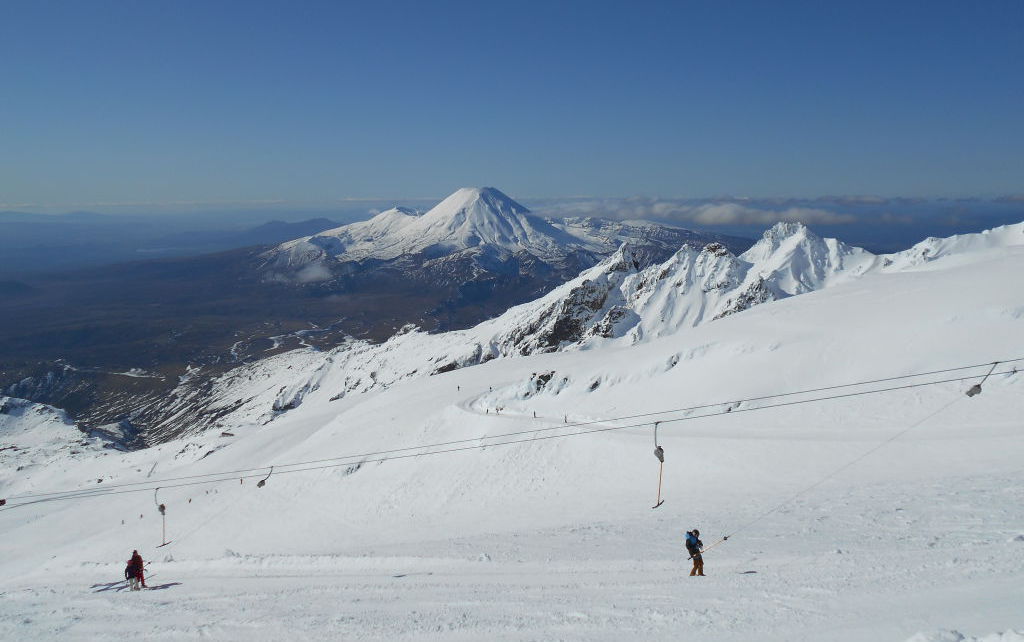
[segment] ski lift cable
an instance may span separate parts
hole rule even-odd
[[[784,397],[912,378],[957,371],[1024,360],[1024,356],[1020,358],[962,366],[931,371],[835,385],[825,387],[733,400],[624,416],[554,426],[498,435],[495,437],[532,433],[632,419],[671,413],[698,410],[727,404],[731,405],[767,399]],[[416,450],[430,447],[451,445],[473,441],[479,441],[480,437],[379,451],[278,465],[284,467],[314,463],[318,463]],[[106,489],[149,484],[157,482],[168,482],[253,472],[265,470],[266,466],[217,472],[156,480],[109,485]],[[21,499],[72,493],[91,493],[93,488],[43,493],[30,493],[12,497],[6,499]]]
[[[796,405],[928,386],[960,381],[971,377],[960,377],[942,380],[807,399],[750,408],[743,408],[678,418],[663,419],[660,423],[677,422]],[[90,489],[61,496],[39,499],[10,506],[0,511],[37,503],[137,492],[146,492],[153,488],[118,489],[112,486],[104,489]],[[428,449],[448,444],[442,443],[419,446],[423,452],[367,458],[362,455],[353,455],[346,457],[364,463],[371,463],[397,459],[402,459],[478,449],[480,444],[432,451]],[[624,426],[608,426],[594,429],[492,443],[487,446],[508,445],[641,427],[648,424],[632,424]],[[263,478],[263,473],[238,476],[230,472],[220,473],[218,479],[207,479],[170,484],[155,481],[150,483],[162,483],[162,489],[232,481],[236,479]],[[276,468],[288,467],[292,470],[277,471],[279,475],[294,472],[305,472],[351,465],[356,461],[347,461],[321,466],[306,466],[320,461],[312,461],[276,466]],[[523,434],[518,432],[495,435],[493,439]],[[1007,370],[990,374],[1015,374],[1017,370]],[[390,451],[382,451],[372,455],[385,455]],[[328,461],[336,461],[343,458],[339,457]],[[454,442],[477,441],[473,439]]]
[[[932,371],[836,385],[818,388],[717,402],[679,408],[578,422],[560,424],[551,426],[500,434],[482,439],[488,439],[561,430],[572,428],[681,412],[687,412],[722,406],[736,406],[740,404],[768,399],[786,397],[897,380],[901,380],[970,369],[1002,363],[1011,363],[1017,361],[1024,361],[1024,357],[997,361]],[[453,445],[481,441],[480,437],[470,438],[430,444],[313,460],[291,464],[283,464],[278,467],[284,467],[353,459],[417,450],[426,448]],[[924,385],[961,380],[974,377],[964,377],[956,379],[948,379],[929,383]],[[636,427],[647,424],[638,424],[630,427]],[[878,392],[890,390],[884,389]]]
[[[718,416],[778,408],[893,391],[904,390],[961,381],[974,377],[957,377],[941,380],[910,384],[786,402],[750,408],[741,408],[685,417],[662,419],[659,423],[681,422]],[[147,492],[154,488],[121,488],[108,487],[107,489],[92,489],[85,492],[53,497],[48,497],[1,508],[0,512],[38,503],[78,499],[139,492]],[[606,426],[572,432],[529,437],[492,443],[487,446],[503,446],[644,427],[650,424],[640,423],[621,426]],[[358,463],[372,463],[475,450],[480,448],[479,444],[434,450],[428,449],[447,444],[441,443],[419,447],[426,452],[399,454],[380,453],[380,457],[357,459]],[[337,463],[314,466],[308,465],[321,462],[303,462],[286,465],[276,465],[278,475],[330,469],[351,465],[357,461],[344,461]],[[160,488],[167,489],[231,481],[235,479],[264,478],[264,473],[241,475],[222,474],[220,478],[186,481],[176,484],[161,483]],[[990,375],[1014,374],[1018,371],[1014,369],[991,373]],[[522,433],[507,433],[493,438],[517,436]]]
[[[874,384],[966,370],[987,366],[995,367],[999,364],[1024,361],[1024,356],[1012,359],[1008,359],[929,371],[822,387],[698,405],[616,417],[557,425],[496,435],[485,439],[490,439],[571,428],[680,412],[687,412],[722,406],[730,406],[768,399],[780,398]],[[284,464],[275,464],[279,469],[310,464],[355,459],[480,441],[480,437],[471,438],[348,455]],[[153,480],[108,485],[103,490],[172,482],[240,474],[266,470],[267,466],[257,467]],[[24,494],[6,498],[8,500],[36,498],[55,495],[81,494],[90,496],[100,489],[77,489],[71,490]],[[953,380],[945,379],[924,384],[945,383]],[[256,475],[242,475],[247,479]],[[993,374],[992,369],[985,378]],[[887,388],[877,392],[883,392],[891,389]],[[994,374],[1008,374],[1015,371]]]

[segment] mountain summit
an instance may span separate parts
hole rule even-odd
[[[587,244],[556,228],[543,219],[532,215],[528,209],[493,187],[467,187],[457,190],[423,215],[404,208],[395,208],[379,214],[367,221],[344,226],[283,244],[264,255],[275,268],[301,268],[311,263],[332,260],[339,262],[357,262],[369,259],[392,261],[400,257],[420,255],[432,259],[468,251],[474,254],[482,253],[501,259],[524,252],[546,262],[563,260],[572,252],[593,250]]]
[[[459,189],[401,231],[389,245],[381,248],[377,258],[390,259],[402,254],[424,253],[432,256],[443,255],[475,248],[508,253],[527,252],[543,260],[560,259],[566,252],[581,249],[579,241],[555,228],[494,187],[475,188],[468,187]]]

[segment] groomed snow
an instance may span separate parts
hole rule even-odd
[[[725,415],[662,424],[659,435],[666,452],[663,507],[653,511],[658,470],[650,425],[510,446],[490,446],[501,434],[562,426],[616,417],[1024,356],[1024,246],[1014,241],[928,256],[908,266],[884,266],[811,293],[776,301],[647,342],[500,360],[338,398],[314,393],[270,422],[243,414],[216,431],[142,451],[72,458],[3,479],[0,495],[12,499],[21,494],[150,480],[274,465],[282,467],[258,490],[254,478],[160,490],[171,544],[160,549],[160,522],[153,491],[6,507],[0,510],[0,636],[4,639],[118,639],[129,637],[240,639],[563,640],[1019,640],[1024,626],[1024,468],[1024,374],[1002,367],[973,399],[962,394],[989,369],[964,370],[965,381],[753,412],[752,401]],[[290,474],[282,464],[463,439],[476,439],[481,447],[456,453],[371,461]],[[707,578],[690,578],[681,535],[698,526],[706,545],[735,534],[706,554]],[[117,582],[132,548],[151,561],[148,592],[126,593]]]

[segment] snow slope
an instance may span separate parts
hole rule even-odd
[[[418,218],[419,214],[410,208],[397,207],[381,212],[368,220],[345,225],[313,235],[282,244],[275,253],[274,263],[278,267],[297,267],[330,257],[342,255],[349,251],[353,257],[373,256],[376,248],[384,240],[392,237]]]
[[[1024,226],[1011,226],[928,261],[836,251],[847,267],[834,271],[757,271],[772,288],[825,283],[820,289],[635,343],[626,334],[596,342],[591,349],[542,353],[370,386],[379,371],[365,372],[366,393],[339,395],[329,366],[298,404],[267,419],[241,409],[216,430],[145,450],[63,462],[59,470],[14,475],[0,486],[10,505],[0,510],[0,635],[6,639],[111,639],[131,635],[266,640],[315,635],[340,639],[791,640],[1018,639],[1024,626],[1020,588],[1024,585],[1023,376],[1008,363],[971,399],[962,394],[999,358],[1024,357]],[[730,403],[740,399],[964,365],[982,364],[956,373],[963,381],[749,412],[769,401]],[[17,495],[106,484],[145,482],[142,492],[27,504]],[[123,594],[116,582],[133,547],[152,560],[149,593]],[[681,533],[698,526],[707,545],[734,534],[706,554],[707,578],[688,578]],[[543,436],[579,431],[571,422],[595,422],[588,428],[635,427],[499,447],[508,433]],[[666,456],[662,507],[652,512],[658,474],[649,422],[657,419]],[[365,453],[468,439],[469,450],[433,455],[419,449],[373,457]],[[170,478],[260,467],[259,472],[226,474],[222,483],[171,488]],[[678,410],[622,422],[610,419],[711,403],[720,415]],[[153,490],[167,507],[169,546],[162,548]],[[413,357],[393,347],[396,373],[431,351]],[[716,283],[731,273],[704,270],[700,283]],[[301,351],[294,356],[323,367],[323,356]],[[681,262],[692,274],[703,250]],[[263,489],[248,474],[261,476],[275,469]],[[279,360],[276,371],[307,367]]]
[[[79,431],[72,420],[62,411],[47,405],[0,395],[0,486],[10,483],[20,474],[41,474],[48,468],[61,466],[66,460],[92,459],[100,453],[104,444],[103,440],[88,436]]]

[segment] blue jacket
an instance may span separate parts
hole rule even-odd
[[[686,537],[685,544],[687,549],[692,552],[697,552],[702,546],[702,542],[694,535],[690,532],[687,532]]]

